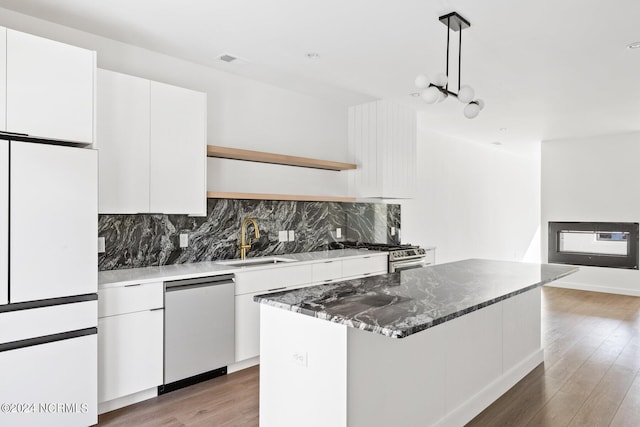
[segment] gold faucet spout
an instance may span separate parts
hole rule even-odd
[[[242,222],[241,229],[241,241],[240,245],[241,251],[241,259],[245,259],[246,253],[251,247],[251,239],[246,239],[246,231],[248,224],[252,223],[254,228],[254,235],[256,239],[260,237],[258,225],[254,218],[247,218]]]

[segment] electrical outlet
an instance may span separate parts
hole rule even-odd
[[[98,253],[104,253],[105,251],[105,237],[98,237]]]
[[[289,230],[288,233],[288,240],[291,241],[295,241],[295,235],[294,230]]]
[[[284,231],[279,231],[278,235],[279,237],[279,242],[287,242],[288,240],[288,234],[286,230],[282,230]]]
[[[184,233],[181,233],[180,236],[180,246],[181,248],[185,248],[188,247],[188,243],[189,237],[188,239],[188,234]]]
[[[308,354],[305,352],[294,352],[292,355],[292,359],[293,363],[299,366],[306,367],[304,368],[308,367]]]
[[[390,232],[391,236],[395,236],[396,232],[396,228],[395,227],[391,227],[390,230]]]
[[[341,238],[342,236],[341,228],[336,228],[336,238]]]

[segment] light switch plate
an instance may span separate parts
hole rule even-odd
[[[288,232],[285,230],[279,231],[279,235],[278,233],[279,238],[279,242],[287,242],[288,240]]]
[[[294,230],[289,230],[288,233],[288,240],[291,241],[295,241],[295,235]]]
[[[105,237],[98,237],[98,253],[104,253],[105,251]]]
[[[181,233],[180,236],[180,246],[181,248],[185,248],[188,247],[188,234],[184,233]]]
[[[341,238],[342,235],[341,228],[336,228],[336,238]]]

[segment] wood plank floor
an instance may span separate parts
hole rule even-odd
[[[640,298],[607,294],[543,287],[542,330],[545,361],[493,404],[468,424],[468,426],[528,426],[578,427],[589,426],[640,427]],[[253,367],[99,416],[99,426],[218,426],[223,427],[258,426],[258,391],[259,367]]]

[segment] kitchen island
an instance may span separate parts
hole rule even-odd
[[[261,327],[260,426],[431,426],[461,426],[470,420],[542,362],[540,286],[575,272],[576,267],[473,259],[389,274],[265,295],[256,296],[255,301],[261,303]]]

